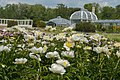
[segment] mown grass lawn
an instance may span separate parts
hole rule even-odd
[[[120,42],[120,34],[116,33],[104,33],[106,34],[102,34],[111,40],[114,40]]]

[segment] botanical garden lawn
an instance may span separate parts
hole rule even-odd
[[[114,40],[120,42],[120,34],[118,33],[105,33],[107,34],[102,34],[111,40]]]

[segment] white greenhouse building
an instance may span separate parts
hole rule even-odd
[[[48,25],[54,26],[52,25],[57,26],[70,26],[71,25],[71,21],[63,18],[60,16],[56,17],[58,18],[51,19],[47,22],[47,26]]]
[[[71,23],[75,23],[84,22],[93,22],[99,19],[97,17],[95,14],[95,13],[89,11],[85,9],[81,9],[80,11],[77,11],[73,13],[70,17]]]

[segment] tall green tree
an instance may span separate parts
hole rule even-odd
[[[103,6],[103,9],[101,13],[102,15],[102,19],[117,19],[115,18],[116,16],[116,12],[115,8],[109,6],[105,6],[104,8]]]
[[[17,6],[18,10],[17,8],[17,14],[19,19],[29,19],[30,18],[31,10],[32,5],[27,4],[23,4],[19,3]]]
[[[57,4],[57,6],[55,10],[56,14],[56,16],[60,16],[66,18],[68,18],[67,14],[68,12],[67,6],[66,6],[63,4]]]
[[[47,8],[45,12],[45,16],[44,17],[45,21],[47,21],[51,19],[56,17],[57,16],[55,10],[56,9],[48,8]]]
[[[87,3],[89,4],[85,4],[84,7],[86,9],[91,12],[92,12],[92,8],[94,5],[95,9],[95,12],[96,14],[99,13],[100,7],[101,6],[97,3]]]
[[[41,4],[34,4],[36,5],[32,5],[31,10],[31,12],[30,16],[35,19],[36,18],[43,20],[44,20],[45,14],[46,9],[44,5],[43,7]]]
[[[57,4],[56,8],[47,8],[44,6],[40,4],[33,4],[35,5],[25,4],[20,3],[18,4],[7,4],[7,5],[3,7],[4,6],[0,6],[0,18],[16,19],[26,19],[41,20],[47,21],[58,16],[60,16],[64,18],[69,19],[72,13],[76,12],[74,11],[78,11],[81,9],[79,8],[74,8],[65,6],[67,5],[61,4]],[[118,5],[114,8],[109,6],[101,7],[100,7],[98,3],[88,3],[90,4],[85,4],[84,7],[86,9],[89,11],[92,11],[92,6],[95,6],[95,13],[98,17],[98,19],[120,19],[120,5]]]
[[[101,19],[101,15],[100,11],[101,13],[101,8],[99,4],[97,3],[87,3],[89,4],[85,4],[84,7],[86,9],[91,12],[92,12],[92,7],[95,7],[95,14],[99,17],[97,18]]]
[[[116,8],[116,18],[119,19],[120,19],[120,5],[117,5]]]
[[[4,11],[3,7],[0,6],[0,18],[4,18],[5,17],[3,13]]]

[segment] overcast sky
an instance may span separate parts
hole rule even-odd
[[[21,3],[36,4],[41,4],[47,7],[56,7],[58,3],[59,4],[62,3],[68,6],[69,7],[83,7],[84,4],[91,3],[95,2],[100,4],[102,6],[110,6],[114,7],[120,4],[120,0],[0,0],[0,5],[4,6],[4,5],[8,4],[17,3]]]

